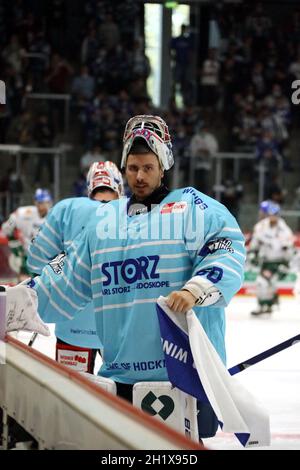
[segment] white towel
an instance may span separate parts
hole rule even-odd
[[[266,446],[270,445],[270,426],[268,414],[257,401],[257,399],[239,382],[237,378],[230,375],[207,336],[201,324],[197,318],[193,310],[188,311],[186,315],[174,313],[167,307],[165,297],[160,297],[157,303],[161,308],[175,324],[179,328],[187,334],[192,357],[197,373],[206,395],[221,425],[224,432],[235,433],[240,441],[245,447]],[[170,381],[171,381],[172,372],[168,370]],[[168,359],[166,356],[166,363],[168,369]],[[175,386],[180,387],[176,382]]]

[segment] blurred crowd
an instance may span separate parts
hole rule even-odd
[[[260,3],[226,4],[220,1],[212,12],[212,19],[219,32],[218,39],[210,43],[205,57],[199,59],[196,48],[196,30],[182,24],[181,33],[170,41],[172,73],[171,97],[168,109],[155,109],[148,92],[147,80],[151,72],[150,59],[146,56],[143,34],[143,3],[130,0],[74,2],[74,11],[68,11],[69,3],[62,0],[43,0],[43,9],[38,1],[30,0],[14,0],[0,3],[0,68],[7,87],[7,104],[0,106],[0,143],[16,143],[29,146],[52,147],[64,130],[64,100],[48,100],[41,106],[29,107],[29,93],[71,94],[71,121],[79,131],[76,144],[82,156],[78,165],[79,175],[72,188],[75,195],[85,195],[85,172],[91,161],[108,159],[118,162],[124,125],[130,116],[137,114],[161,114],[169,123],[176,158],[180,167],[182,184],[193,184],[199,189],[214,195],[214,184],[212,156],[217,151],[253,152],[256,156],[256,165],[250,160],[242,164],[249,180],[253,182],[253,192],[257,184],[257,165],[263,161],[268,182],[274,185],[281,171],[289,172],[293,169],[289,153],[290,134],[299,119],[297,107],[291,108],[291,81],[300,78],[300,8],[276,18]],[[32,182],[39,187],[42,173],[46,172],[49,185],[53,182],[52,156],[38,156]],[[227,166],[222,188],[229,186],[235,195],[234,205],[239,203],[243,193],[241,184],[233,181],[231,165],[226,161]],[[179,107],[176,97],[180,94],[183,105]],[[0,182],[2,190],[8,177]],[[22,157],[22,164],[26,165],[26,157]]]

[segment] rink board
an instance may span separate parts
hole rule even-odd
[[[247,270],[245,273],[245,279],[242,287],[238,293],[240,295],[255,295],[255,284],[258,273],[258,271]],[[293,290],[296,280],[296,273],[288,273],[282,280],[278,282],[278,287],[277,291],[279,295],[293,295]]]
[[[113,396],[78,373],[58,364],[53,360],[13,338],[8,337],[6,347],[6,363],[0,366],[0,406],[7,414],[13,418],[38,441],[40,449],[62,449],[125,450],[129,449],[154,450],[203,450],[204,447],[187,439],[184,435],[180,434],[117,397]]]

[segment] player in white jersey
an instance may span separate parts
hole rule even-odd
[[[298,303],[300,303],[300,251],[298,250],[297,249],[290,263],[291,270],[295,273],[296,273],[296,281],[293,289],[293,293]]]
[[[273,306],[278,303],[277,285],[278,280],[282,279],[287,272],[287,268],[294,252],[294,236],[292,231],[283,219],[279,216],[280,208],[278,204],[271,201],[265,201],[260,205],[264,208],[265,217],[254,226],[252,238],[249,247],[249,256],[260,266],[260,272],[257,278],[256,285],[256,292],[258,304],[258,309],[252,312],[252,315],[258,315],[266,313],[272,313]]]
[[[54,273],[61,272],[61,266],[67,262],[66,258],[70,245],[76,236],[84,229],[93,213],[100,205],[99,203],[105,203],[117,199],[123,195],[123,185],[122,176],[116,165],[112,161],[101,162],[93,162],[87,174],[87,185],[88,197],[79,197],[64,199],[54,206],[37,236],[29,248],[27,263],[29,269],[39,275],[47,264],[52,267]],[[93,373],[96,352],[102,347],[95,330],[95,322],[92,302],[74,319],[69,322],[60,322],[56,324],[55,333],[57,338],[56,347],[56,358],[58,362],[79,371]]]
[[[195,313],[221,358],[226,362],[225,343],[225,321],[224,308],[242,285],[245,257],[244,238],[235,219],[221,203],[190,187],[170,191],[162,182],[163,173],[173,167],[173,158],[171,140],[166,123],[158,116],[134,116],[126,125],[121,166],[124,170],[130,188],[133,194],[130,198],[110,202],[109,207],[100,207],[80,237],[75,240],[67,262],[63,267],[63,276],[58,276],[50,283],[44,274],[32,284],[38,294],[39,312],[45,321],[59,321],[77,315],[76,310],[81,308],[92,298],[95,306],[97,332],[103,345],[103,364],[98,374],[116,382],[118,395],[130,400],[133,386],[137,382],[168,381],[163,349],[155,305],[160,294],[168,297],[168,306],[179,314],[195,307]],[[199,437],[209,437],[215,434],[218,424],[216,417],[208,403],[199,403]],[[45,316],[49,302],[52,308],[50,314]]]
[[[19,280],[20,281],[24,280],[24,278],[28,278],[29,272],[26,266],[26,258],[29,246],[32,240],[36,235],[44,221],[52,204],[52,197],[48,190],[39,188],[35,191],[34,198],[35,205],[25,206],[20,207],[13,212],[9,217],[7,221],[2,224],[2,229],[4,233],[8,238],[11,251],[11,255],[9,259],[10,264],[13,270],[17,272]]]

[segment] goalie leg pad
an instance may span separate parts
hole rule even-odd
[[[177,431],[182,433],[191,439],[197,441],[199,440],[197,418],[197,400],[193,397],[172,386],[171,382],[137,382],[133,387],[133,405],[148,413]]]
[[[113,394],[114,395],[118,394],[117,393],[116,383],[112,380],[108,378],[103,377],[88,373],[84,372],[80,372],[80,374],[83,374],[85,378],[86,378],[92,382],[108,392]]]
[[[213,409],[209,403],[199,402],[198,400],[197,404],[198,414],[198,422],[199,438],[209,438],[215,436],[218,428],[219,424],[217,417]]]

